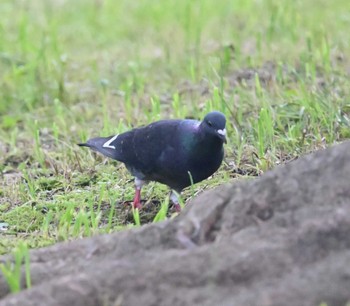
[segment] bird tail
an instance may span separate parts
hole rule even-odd
[[[93,150],[98,152],[110,158],[118,160],[118,153],[116,141],[117,136],[110,136],[108,137],[98,137],[90,139],[85,143],[79,143],[78,146],[84,147],[88,147]]]
[[[91,146],[87,143],[79,143],[76,145],[83,147],[89,147]]]

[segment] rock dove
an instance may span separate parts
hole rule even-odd
[[[218,169],[222,162],[224,154],[223,144],[226,140],[225,117],[222,113],[214,111],[207,114],[202,122],[188,119],[182,120],[163,120],[155,122],[143,127],[135,128],[124,133],[107,137],[92,138],[85,143],[77,144],[81,146],[85,146],[106,156],[124,163],[129,172],[135,177],[135,195],[133,203],[134,208],[141,208],[141,188],[148,181],[155,181],[169,186],[172,190],[170,197],[177,212],[181,210],[178,199],[178,195],[184,188],[208,178]]]

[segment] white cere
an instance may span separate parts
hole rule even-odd
[[[221,129],[217,130],[217,133],[221,135],[226,136],[226,129]]]

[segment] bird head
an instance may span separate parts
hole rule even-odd
[[[205,132],[215,136],[219,138],[222,142],[226,143],[226,129],[225,127],[226,123],[226,119],[223,113],[217,111],[213,111],[213,112],[208,113],[203,120],[201,124]]]

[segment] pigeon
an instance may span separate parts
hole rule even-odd
[[[117,161],[124,163],[129,172],[135,177],[135,194],[133,204],[134,208],[141,209],[141,190],[143,185],[150,181],[155,181],[166,185],[171,188],[170,198],[176,211],[181,211],[178,197],[183,189],[207,178],[217,171],[221,164],[224,156],[223,144],[226,143],[226,117],[220,112],[214,111],[207,114],[202,121],[188,119],[180,120],[176,119],[156,121],[146,126],[135,128],[124,133],[106,137],[99,137],[90,139],[85,143],[77,145],[87,147]]]

